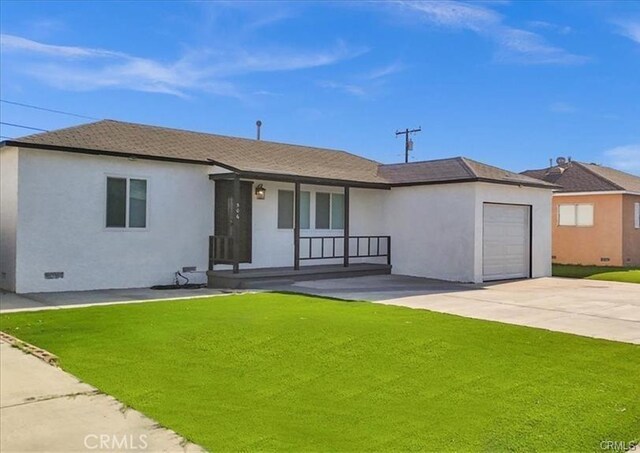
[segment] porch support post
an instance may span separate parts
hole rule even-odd
[[[344,241],[343,264],[344,267],[349,267],[349,210],[349,186],[345,186],[344,189],[344,230],[344,236],[343,243]]]
[[[239,175],[235,174],[233,182],[233,206],[231,232],[233,256],[233,273],[235,274],[239,273],[240,242],[239,240],[240,236],[240,230],[239,232],[240,224],[240,180]]]
[[[301,194],[300,186],[300,182],[295,182],[294,185],[294,270],[299,270],[300,266],[300,224],[301,202],[300,196]]]

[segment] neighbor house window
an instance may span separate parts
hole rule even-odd
[[[278,190],[278,229],[292,229],[294,226],[294,214],[295,210],[294,205],[294,192],[287,190]],[[301,229],[310,229],[310,192],[302,191],[300,193],[300,225]]]
[[[636,229],[640,229],[640,202],[636,202],[634,205],[634,225]]]
[[[147,181],[143,179],[112,177],[107,177],[106,218],[106,228],[146,228],[147,220]]]
[[[331,194],[318,192],[316,195],[316,212],[315,225],[316,229],[344,229],[344,195],[335,193]]]
[[[560,204],[558,207],[558,226],[593,226],[594,222],[594,206],[591,204]]]

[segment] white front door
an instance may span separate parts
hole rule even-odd
[[[483,224],[483,281],[506,279],[525,278],[530,277],[530,206],[484,203]]]

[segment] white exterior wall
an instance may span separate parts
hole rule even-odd
[[[214,185],[207,174],[224,170],[207,166],[59,152],[4,148],[2,152],[2,203],[0,256],[4,278],[0,280],[3,288],[20,292],[58,291],[142,287],[173,283],[174,272],[185,266],[196,266],[200,273],[190,275],[192,282],[204,282],[208,261],[208,236],[214,233]],[[352,188],[350,192],[350,235],[391,235],[393,273],[467,282],[482,282],[482,252],[483,202],[533,205],[533,238],[532,273],[535,278],[551,274],[551,190],[482,183],[463,183],[401,187],[385,190]],[[264,200],[253,199],[252,263],[241,263],[241,269],[293,265],[293,230],[277,229],[278,190],[293,190],[293,183],[255,180],[253,185],[263,184],[267,192]],[[148,202],[147,229],[115,230],[105,228],[106,176],[122,176],[148,179]],[[315,192],[344,193],[341,187],[303,185],[300,189],[311,192],[310,230],[302,230],[301,236],[343,235],[343,230],[315,230]],[[64,272],[64,279],[45,280],[44,272]],[[335,260],[302,261],[302,265],[340,263]],[[385,262],[385,258],[352,260]],[[218,265],[215,269],[226,269],[230,266]]]
[[[386,204],[386,228],[392,239],[392,273],[467,282],[474,280],[474,249],[475,183],[462,183],[403,187],[391,189]]]
[[[20,151],[19,190],[20,213],[16,292],[58,291],[142,287],[173,283],[174,273],[184,266],[197,266],[199,271],[206,271],[208,262],[208,237],[213,230],[213,187],[207,176],[208,166],[79,154],[63,152],[25,149]],[[147,178],[147,229],[118,230],[105,228],[106,204],[106,179],[107,175]],[[49,280],[44,279],[44,272],[64,272],[64,278]],[[190,274],[193,281],[204,282],[206,277],[202,274]]]
[[[7,147],[0,150],[0,289],[15,291],[17,238],[18,208],[18,176],[19,154],[17,148]]]
[[[480,183],[463,183],[404,187],[392,189],[386,204],[387,228],[392,237],[392,255],[393,273],[465,282],[482,282],[483,244],[483,203],[502,203],[532,205],[532,277],[551,276],[551,190],[500,184]]]
[[[499,203],[528,205],[532,206],[532,216],[531,273],[533,278],[551,276],[551,215],[552,191],[547,189],[484,183],[476,183],[475,214],[475,247],[474,282],[482,282],[483,245],[482,241],[483,235],[483,203]]]

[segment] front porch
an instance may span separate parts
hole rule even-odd
[[[226,270],[213,270],[216,264],[234,264],[233,255],[233,238],[226,236],[209,236],[209,270],[207,274],[208,288],[250,289],[272,284],[287,284],[296,281],[355,277],[391,274],[391,236],[350,236],[347,240],[342,236],[305,236],[297,238],[298,243],[296,260],[297,266],[254,268],[244,269],[241,273],[237,267]],[[300,265],[303,262],[320,262],[325,263],[329,261],[339,261],[335,264]]]
[[[376,211],[363,209],[362,205],[379,206],[381,202],[373,194],[383,188],[336,181],[267,175],[254,178],[240,172],[210,174],[210,178],[215,181],[215,232],[209,239],[209,258],[207,278],[209,288],[250,288],[271,283],[285,283],[294,281],[387,274],[391,273],[391,236],[380,233],[382,222]],[[352,229],[351,208],[352,200],[356,203],[355,228]],[[355,188],[355,200],[351,199]]]

